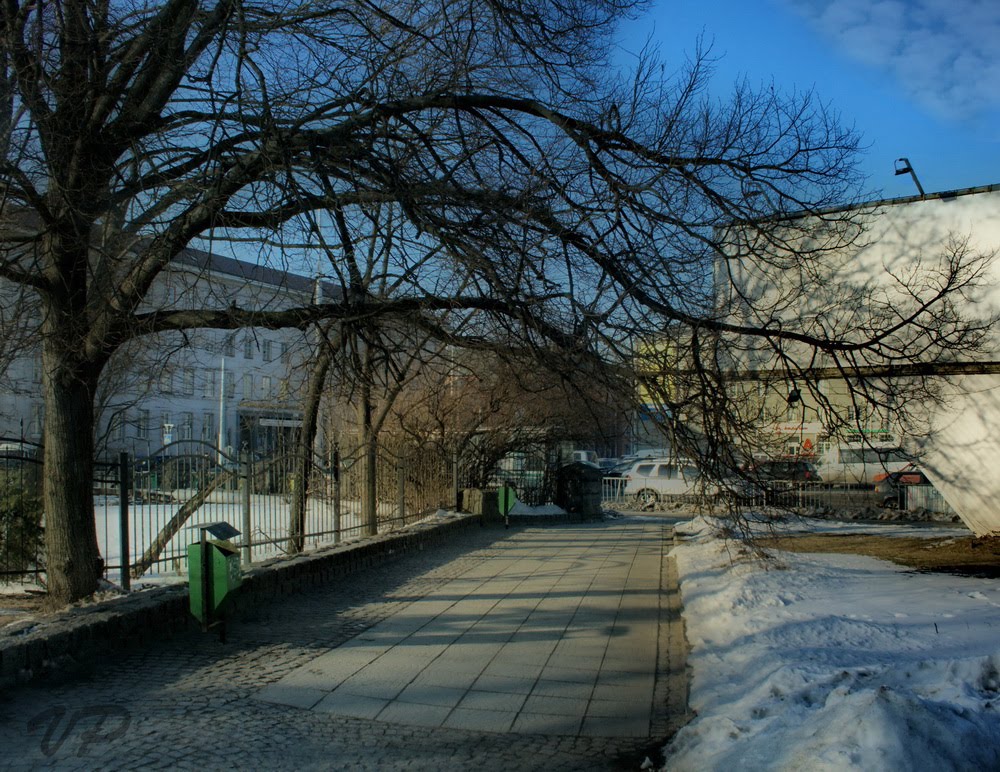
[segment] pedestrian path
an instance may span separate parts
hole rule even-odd
[[[666,528],[660,522],[605,524],[525,529],[493,544],[476,561],[464,558],[467,568],[423,597],[414,597],[391,616],[258,691],[258,700],[334,715],[431,728],[579,736],[650,737],[658,666],[663,666],[665,628],[661,631],[662,579]]]
[[[253,607],[230,625],[226,643],[193,625],[169,638],[132,647],[91,674],[75,673],[0,691],[0,770],[109,769],[424,770],[475,768],[479,772],[636,769],[647,755],[656,761],[658,748],[686,719],[685,649],[676,577],[666,553],[672,540],[670,522],[654,518],[619,518],[592,524],[521,528],[471,527],[457,531],[447,541]]]

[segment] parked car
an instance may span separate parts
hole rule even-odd
[[[922,471],[913,463],[902,469],[881,475],[875,485],[875,489],[880,497],[880,506],[884,508],[903,509],[906,505],[906,487],[916,485],[931,485],[930,481]]]
[[[604,477],[609,477],[622,478],[636,463],[636,459],[627,459],[625,460],[619,461],[613,465],[604,469],[603,472]]]
[[[766,459],[754,462],[747,468],[747,474],[758,480],[765,481],[792,482],[819,482],[823,479],[814,463],[805,459],[793,458],[789,459]]]
[[[762,500],[767,505],[794,504],[796,495],[805,484],[822,482],[822,478],[812,461],[799,458],[758,459],[747,465],[743,471],[744,483],[743,492],[749,499],[758,503]]]
[[[637,504],[644,507],[653,505],[664,497],[680,495],[696,495],[700,494],[713,495],[719,493],[719,488],[716,484],[706,481],[697,466],[691,460],[662,458],[653,458],[636,461],[624,475],[625,481],[624,494],[635,498]]]
[[[913,462],[913,458],[897,446],[874,446],[863,443],[853,443],[833,448],[817,460],[818,470],[825,482],[841,484],[870,485],[874,483],[876,475],[888,473],[900,470]]]
[[[571,455],[570,462],[583,462],[592,464],[598,467],[598,456],[596,452],[591,450],[574,450]]]

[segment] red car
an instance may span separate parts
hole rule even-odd
[[[878,474],[875,478],[875,491],[881,495],[881,506],[888,508],[902,508],[905,504],[905,487],[915,485],[932,485],[930,481],[922,471],[913,463],[898,471]]]

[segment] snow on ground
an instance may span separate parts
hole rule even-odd
[[[689,705],[696,716],[664,750],[669,770],[980,770],[1000,768],[1000,581],[918,572],[864,556],[778,553],[779,565],[769,567],[739,558],[739,543],[716,538],[711,520],[699,518],[681,527],[692,539],[673,549],[680,575],[692,675]],[[864,526],[865,532],[901,535],[905,526]],[[907,536],[941,536],[953,530],[910,528]],[[814,529],[845,530],[826,521]]]

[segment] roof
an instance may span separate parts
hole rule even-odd
[[[926,194],[859,202],[816,209],[789,213],[778,213],[761,218],[761,220],[792,220],[813,217],[817,215],[833,214],[861,210],[870,210],[894,206],[937,200],[946,202],[961,197],[986,193],[1000,192],[1000,183]]]
[[[193,267],[231,276],[244,281],[252,281],[308,295],[314,291],[316,279],[271,267],[203,251],[192,248],[186,248],[172,259],[171,263]],[[341,297],[342,293],[340,285],[327,281],[321,281],[323,296],[328,299]]]

